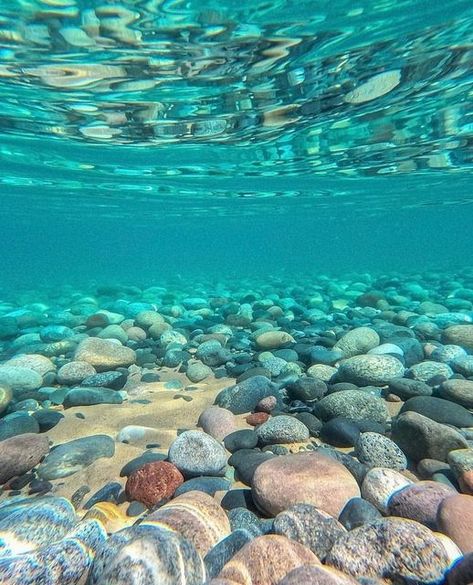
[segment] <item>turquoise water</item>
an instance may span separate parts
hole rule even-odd
[[[470,265],[473,247],[471,170],[473,121],[471,91],[473,16],[470,1],[454,0],[447,5],[436,0],[285,1],[133,0],[114,2],[91,0],[0,0],[0,161],[2,288],[97,280],[149,282],[176,275],[242,275],[320,271],[410,269]]]

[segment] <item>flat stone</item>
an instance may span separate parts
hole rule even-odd
[[[103,371],[112,370],[121,367],[127,367],[136,362],[136,355],[133,350],[109,339],[102,339],[94,337],[89,337],[80,342],[74,355],[74,360],[79,361],[84,361],[90,364],[98,371]]]
[[[285,510],[291,506],[300,503],[311,504],[324,511],[336,517],[349,499],[360,495],[358,486],[354,478],[346,468],[335,460],[316,453],[300,453],[300,454],[280,456],[269,460],[258,466],[254,474],[252,484],[252,491],[255,502],[267,515],[274,516]]]
[[[81,406],[89,406],[99,404],[121,404],[123,400],[122,396],[117,391],[104,388],[87,388],[78,387],[70,390],[66,395],[63,403],[66,408]]]
[[[473,427],[473,414],[463,407],[450,401],[439,398],[426,396],[420,396],[407,400],[401,409],[400,413],[409,412],[415,412],[429,418],[438,423],[451,425],[460,428],[469,427]]]
[[[109,458],[114,456],[115,450],[115,444],[112,438],[107,435],[94,435],[74,440],[57,446],[53,448],[38,468],[38,476],[42,479],[49,480],[67,477],[87,467],[100,458],[104,457]]]
[[[42,459],[49,451],[49,442],[47,437],[43,435],[33,434],[28,433],[6,439],[0,442],[0,484],[4,484],[15,476],[20,476],[29,471],[38,465]]]

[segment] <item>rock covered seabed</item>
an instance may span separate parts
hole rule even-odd
[[[0,307],[0,583],[8,585],[398,585],[429,584],[466,585],[473,582],[473,270],[377,275],[369,274],[241,281],[170,282],[162,286],[91,286],[82,291],[68,286],[2,296]]]

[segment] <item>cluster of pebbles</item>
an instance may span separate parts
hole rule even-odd
[[[182,282],[161,287],[101,286],[82,292],[69,287],[47,291],[26,292],[0,302],[0,566],[0,582],[11,585],[41,584],[46,585],[269,585],[430,584],[467,585],[473,578],[473,270],[452,273],[322,276],[296,281],[270,280],[262,283],[206,282],[188,284],[192,297]],[[75,437],[64,443],[52,445],[47,433],[67,422],[68,408],[79,407],[87,413],[140,399],[139,388],[164,380],[170,371],[179,376],[162,386],[190,401],[206,385],[217,384],[210,404],[175,437],[166,451],[150,448],[132,460],[94,494],[81,485],[69,500],[58,493],[59,482],[105,458],[114,459],[116,444],[151,430],[131,424],[114,437],[105,434]]]

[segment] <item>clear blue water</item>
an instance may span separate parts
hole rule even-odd
[[[473,12],[470,1],[378,0],[263,1],[157,0],[0,0],[0,126],[1,262],[0,287],[5,289],[42,284],[107,280],[148,283],[175,275],[243,275],[320,271],[407,270],[470,265],[473,248],[471,167],[473,158],[472,73]]]

